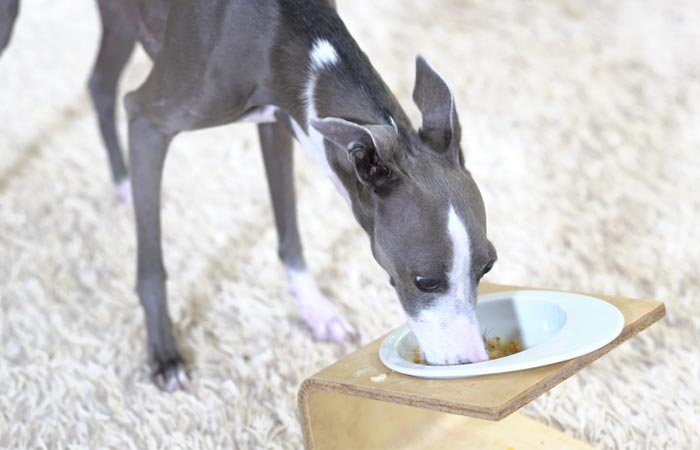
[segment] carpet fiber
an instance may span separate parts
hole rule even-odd
[[[0,448],[189,448],[294,449],[302,447],[295,396],[301,380],[355,349],[355,344],[336,345],[315,343],[298,318],[275,253],[276,239],[254,126],[237,125],[181,135],[172,145],[164,180],[163,227],[171,311],[193,381],[194,395],[161,393],[148,381],[142,312],[134,292],[134,230],[132,209],[113,200],[106,160],[84,85],[100,38],[96,10],[90,0],[36,0],[25,2],[10,46],[0,61]],[[700,7],[696,1],[449,1],[390,0],[379,2],[340,0],[339,8],[351,30],[417,124],[417,109],[410,103],[415,53],[421,53],[452,83],[461,119],[467,164],[480,186],[486,202],[490,235],[501,257],[488,279],[495,282],[666,300],[669,317],[526,407],[525,412],[597,447],[607,449],[700,448],[697,427],[700,422],[700,298],[698,287],[700,260]],[[297,152],[299,212],[307,259],[321,287],[359,329],[364,344],[403,322],[399,304],[371,255],[367,240],[325,175],[304,153]],[[122,81],[122,93],[137,87],[151,64],[141,52],[134,57]]]

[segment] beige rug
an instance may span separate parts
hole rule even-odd
[[[303,379],[355,348],[314,343],[297,318],[276,255],[271,213],[254,127],[241,125],[183,135],[174,142],[165,175],[163,212],[171,310],[193,377],[194,395],[160,393],[147,379],[142,311],[133,292],[134,244],[132,210],[113,201],[105,157],[84,87],[99,38],[95,8],[90,0],[26,0],[12,44],[0,63],[0,448],[185,448],[300,449],[295,392]],[[491,237],[501,255],[490,281],[666,300],[669,317],[525,408],[526,412],[602,449],[699,449],[700,399],[700,290],[700,5],[695,1],[430,1],[385,0],[381,2],[340,0],[340,8],[350,28],[415,119],[418,113],[410,101],[415,53],[423,53],[453,85],[464,130],[466,159],[485,195]],[[308,261],[322,288],[358,326],[365,344],[403,321],[399,306],[369,250],[367,240],[321,170],[299,151],[298,166],[301,223]],[[139,53],[124,76],[123,92],[137,86],[149,69],[148,59]]]

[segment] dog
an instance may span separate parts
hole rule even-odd
[[[484,204],[479,190],[466,166],[460,144],[461,130],[453,93],[444,79],[424,58],[417,56],[413,99],[421,113],[421,125],[417,130],[338,16],[333,0],[97,0],[104,34],[89,85],[118,195],[126,200],[133,195],[137,235],[137,294],[145,312],[150,370],[154,383],[165,392],[190,388],[184,362],[172,333],[165,288],[166,273],[162,257],[160,221],[160,188],[164,163],[170,141],[181,132],[237,122],[257,123],[279,241],[278,254],[286,269],[290,291],[298,303],[299,313],[317,340],[343,341],[357,336],[355,330],[332,303],[322,295],[306,267],[297,226],[293,177],[293,141],[294,137],[324,169],[369,237],[373,256],[388,275],[427,363],[443,365],[488,360],[475,312],[478,282],[497,260],[496,250],[488,239]],[[121,73],[137,41],[154,61],[146,81],[123,100],[128,116],[129,178],[115,130],[116,87]],[[0,9],[0,51],[7,45],[18,10],[19,0],[5,0]]]

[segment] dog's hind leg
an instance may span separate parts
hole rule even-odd
[[[354,338],[356,334],[353,328],[343,317],[334,304],[329,301],[318,288],[313,278],[306,268],[297,222],[293,174],[293,143],[291,133],[279,123],[266,123],[258,125],[260,140],[278,234],[279,256],[286,268],[290,292],[296,299],[301,317],[310,329],[316,339],[327,341],[342,341]]]
[[[19,0],[2,0],[0,3],[0,56],[8,44],[11,37],[13,28],[19,9]]]
[[[98,5],[103,29],[100,47],[88,85],[91,96],[98,118],[102,138],[108,154],[112,178],[114,183],[117,196],[121,201],[131,202],[131,190],[121,148],[116,130],[116,118],[115,109],[117,89],[120,76],[133,50],[136,40],[135,31],[124,7],[108,0],[99,0]]]

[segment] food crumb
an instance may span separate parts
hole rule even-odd
[[[425,364],[425,362],[422,357],[422,355],[418,346],[413,347],[413,362],[417,364]]]
[[[522,344],[516,340],[512,340],[506,343],[502,343],[500,337],[495,337],[493,338],[487,339],[486,343],[487,345],[487,351],[490,359],[496,359],[518,353],[523,350]]]
[[[379,382],[383,381],[387,378],[387,374],[386,373],[382,373],[382,374],[372,377],[369,379],[373,382]]]

